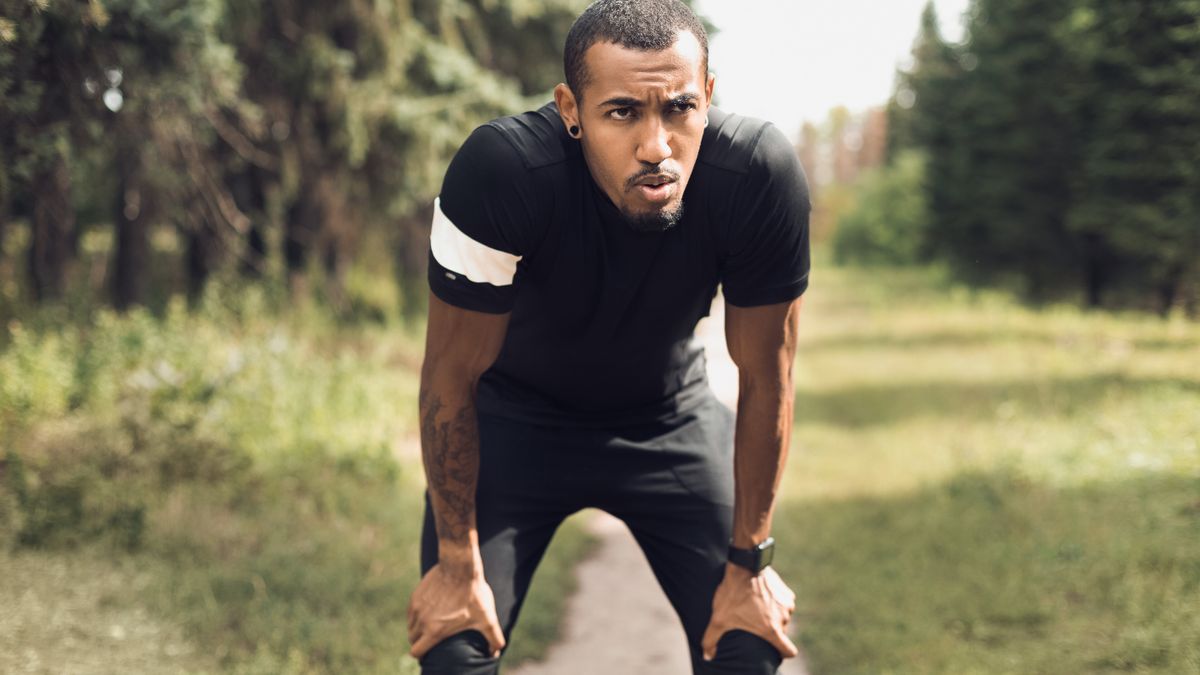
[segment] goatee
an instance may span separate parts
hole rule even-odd
[[[682,217],[683,211],[683,202],[681,199],[676,205],[656,212],[632,214],[622,211],[621,215],[628,226],[636,232],[645,233],[654,233],[666,231],[678,224]]]

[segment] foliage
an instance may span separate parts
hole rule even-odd
[[[1200,283],[1200,173],[1196,158],[1200,152],[1200,85],[1196,64],[1200,57],[1200,2],[1165,2],[1148,6],[1127,0],[1110,0],[1077,10],[1070,19],[1094,50],[1081,98],[1085,98],[1088,138],[1081,151],[1081,169],[1072,189],[1078,197],[1067,221],[1072,230],[1105,251],[1118,251],[1126,266],[1101,281],[1104,286],[1120,284],[1157,295],[1161,307],[1171,307],[1190,283],[1193,289]]]
[[[30,555],[69,560],[84,554],[102,575],[106,558],[119,567],[132,560],[152,573],[146,594],[128,598],[183,626],[192,642],[231,672],[407,672],[405,612],[409,591],[416,582],[423,481],[414,438],[419,345],[416,334],[371,324],[348,328],[315,307],[283,309],[261,290],[215,285],[193,310],[178,297],[160,319],[141,309],[122,314],[107,310],[66,322],[52,307],[10,323],[0,336],[0,543],[3,556]],[[527,605],[517,658],[538,655],[555,637],[573,562],[586,551],[590,539],[569,526],[550,553]]]
[[[315,286],[338,313],[354,312],[346,290],[352,262],[376,245],[391,254],[385,268],[400,279],[402,312],[411,319],[424,310],[423,276],[432,203],[449,158],[471,129],[489,119],[541,104],[561,77],[561,50],[566,33],[587,0],[351,0],[330,6],[299,0],[169,0],[0,0],[0,241],[11,220],[28,225],[31,237],[18,251],[0,250],[0,275],[21,279],[20,290],[33,304],[71,299],[101,285],[115,307],[156,306],[157,299],[185,290],[195,300],[210,280],[227,274],[288,285],[299,299]],[[180,271],[165,290],[155,282],[151,239],[164,228],[174,229],[179,242],[168,264]],[[110,263],[96,276],[78,264],[81,243],[97,232],[111,240]]]
[[[877,268],[826,269],[809,303],[797,361],[796,434],[773,527],[781,547],[775,563],[798,592],[799,639],[815,672],[876,673],[1195,672],[1200,666],[1200,565],[1200,334],[1200,327],[1183,319],[1087,312],[1061,305],[1032,311],[999,292],[972,291],[922,270]]]
[[[348,310],[343,283],[362,242],[384,238],[407,289],[420,279],[427,211],[450,155],[474,125],[531,104],[526,96],[544,97],[559,77],[561,40],[583,1],[555,0],[348,2],[329,8],[296,1],[149,3],[138,0],[45,1],[2,0],[0,8],[0,158],[0,220],[29,219],[32,232],[24,270],[28,294],[37,300],[58,298],[85,283],[74,264],[80,240],[92,229],[112,230],[114,243],[107,281],[118,308],[147,303],[150,291],[147,254],[150,231],[164,225],[176,228],[183,243],[175,257],[193,298],[214,273],[231,268],[246,276],[290,281],[303,292],[303,279],[319,267],[333,307]],[[404,301],[419,304],[422,294],[410,294]]]
[[[415,374],[408,370],[389,372],[389,360],[412,363],[416,346],[401,342],[366,353],[327,352],[322,343],[335,335],[333,326],[308,319],[301,328],[276,325],[265,315],[263,295],[251,291],[237,300],[214,289],[198,313],[189,314],[178,299],[161,321],[140,310],[123,316],[104,310],[89,321],[64,326],[53,316],[50,322],[10,323],[0,356],[0,446],[7,452],[7,477],[24,510],[18,541],[27,545],[64,545],[114,532],[123,545],[136,550],[144,542],[146,516],[162,505],[161,499],[182,485],[217,485],[233,494],[252,489],[247,474],[251,467],[283,467],[323,458],[390,456],[395,443],[412,432],[414,421],[393,411],[414,409]],[[361,426],[364,417],[377,421]]]
[[[397,651],[407,591],[415,581],[420,472],[411,462],[402,466],[392,456],[414,427],[405,411],[415,410],[415,372],[389,364],[412,364],[418,348],[412,343],[369,339],[353,349],[331,324],[314,316],[289,327],[265,311],[261,294],[224,295],[216,287],[195,314],[177,300],[162,320],[139,310],[123,316],[105,310],[89,322],[63,327],[61,322],[12,324],[0,358],[0,447],[5,448],[3,493],[14,496],[0,529],[13,544],[62,551],[93,543],[173,562],[157,593],[160,612],[179,617],[200,643],[222,645],[218,654],[228,665],[279,663],[294,656],[315,670],[356,670]]]
[[[1019,0],[973,0],[969,13],[967,41],[954,46],[941,39],[931,5],[926,11],[914,50],[914,66],[900,75],[892,103],[893,155],[907,146],[925,149],[928,159],[926,190],[931,219],[926,246],[969,283],[1012,285],[1034,301],[1078,297],[1090,306],[1110,304],[1152,307],[1166,313],[1181,303],[1194,315],[1200,307],[1200,193],[1194,159],[1200,153],[1200,99],[1194,64],[1200,60],[1199,5],[1193,0],[1168,0],[1146,10],[1143,3],[1114,0]]]
[[[840,263],[851,262],[866,264],[901,265],[918,263],[923,259],[922,244],[928,239],[924,232],[927,222],[923,188],[923,174],[924,159],[919,153],[911,152],[898,158],[891,164],[868,172],[859,178],[857,186],[857,201],[854,210],[842,216],[835,231],[833,250],[835,260]]]

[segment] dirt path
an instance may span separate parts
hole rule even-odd
[[[567,605],[563,640],[549,649],[545,661],[506,671],[513,675],[688,675],[691,669],[682,627],[653,576],[640,549],[623,523],[605,513],[597,511],[590,514],[588,527],[600,540],[597,551],[577,568],[578,589]],[[704,343],[708,356],[709,379],[719,399],[732,407],[737,405],[737,369],[729,358],[724,338],[724,304],[718,299],[709,318],[702,321],[696,335]],[[788,659],[780,671],[780,675],[808,675],[802,659]]]

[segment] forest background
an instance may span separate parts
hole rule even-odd
[[[476,124],[539,104],[561,77],[561,44],[581,0],[355,0],[327,5],[296,0],[0,0],[0,535],[1,599],[1,669],[32,669],[54,657],[66,669],[93,661],[102,641],[107,667],[258,672],[393,672],[403,660],[403,609],[414,580],[421,474],[413,439],[431,203],[450,155]],[[1180,601],[1200,593],[1195,547],[1198,509],[1188,500],[1200,484],[1196,319],[1200,298],[1200,0],[975,0],[962,43],[943,41],[929,8],[887,108],[859,115],[837,110],[824,125],[800,129],[798,150],[814,184],[814,244],[835,291],[875,293],[889,278],[929,305],[929,327],[948,316],[980,330],[998,301],[1007,327],[1060,347],[1063,334],[1147,346],[1149,370],[1093,382],[1061,403],[1075,415],[1084,398],[1168,410],[1158,427],[1127,411],[1130,425],[1105,442],[1151,438],[1166,501],[1137,490],[1135,513],[1177,512],[1150,561],[1128,583],[1167,583]],[[1173,604],[1160,623],[1133,621],[1106,595],[1094,601],[1142,632],[1116,640],[1117,652],[1085,656],[1092,668],[1200,669],[1200,619]],[[587,537],[568,528],[544,570],[524,621],[526,657],[553,641],[572,563],[587,551]],[[931,606],[928,619],[966,644],[1038,637],[1050,621],[1033,610],[964,623]],[[881,666],[839,662],[840,609],[823,598],[806,636],[833,672],[877,672]],[[1008,474],[947,487],[951,496],[1003,501],[1029,489]],[[829,423],[852,431],[867,418],[889,415],[886,402],[866,396],[875,409],[829,408]],[[71,626],[46,619],[72,600],[84,608]],[[800,390],[817,430],[826,398]],[[1057,564],[1087,557],[1071,545],[1047,555]],[[958,400],[934,397],[936,413],[952,420]],[[905,672],[925,672],[938,669],[919,660]],[[1020,565],[1001,555],[999,575]],[[1015,640],[1011,653],[1037,654]],[[1048,400],[1036,386],[1027,402]]]

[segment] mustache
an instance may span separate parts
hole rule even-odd
[[[678,182],[681,177],[679,172],[658,165],[650,167],[646,167],[634,175],[628,178],[625,185],[626,190],[632,189],[641,180],[648,177],[665,177],[674,182]]]

